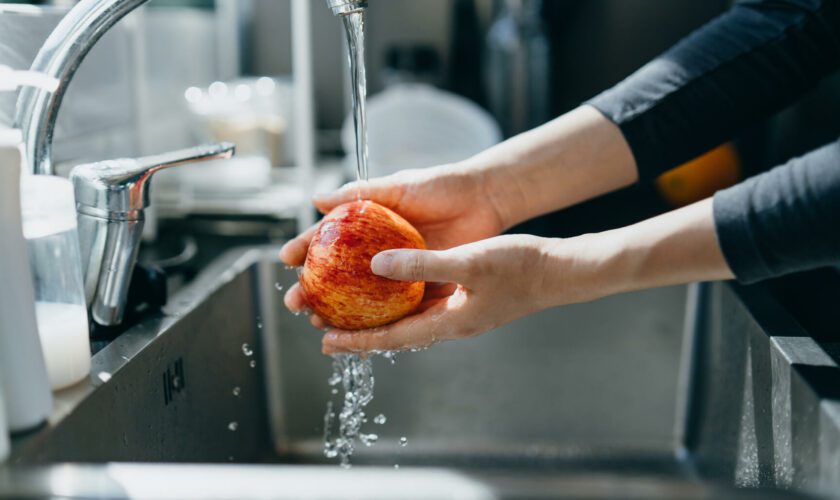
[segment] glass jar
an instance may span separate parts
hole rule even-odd
[[[73,187],[69,180],[53,176],[27,175],[21,179],[21,200],[24,238],[26,239],[35,290],[37,324],[51,385],[54,390],[73,385],[89,375],[91,361],[87,309],[85,304]]]

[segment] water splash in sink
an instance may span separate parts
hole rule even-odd
[[[361,434],[361,426],[366,422],[364,409],[373,398],[374,381],[371,357],[363,358],[357,355],[335,355],[333,359],[333,373],[328,382],[333,386],[341,384],[344,391],[344,400],[338,416],[338,427],[336,433],[335,424],[336,414],[333,408],[333,401],[328,402],[324,420],[324,453],[329,458],[339,457],[342,467],[350,467],[350,459],[354,452],[356,438],[368,447],[377,441],[378,436],[374,434]]]

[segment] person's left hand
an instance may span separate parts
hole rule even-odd
[[[546,239],[527,235],[505,235],[441,251],[407,250],[391,250],[382,252],[373,258],[371,266],[374,273],[392,279],[427,282],[426,297],[413,314],[393,324],[367,330],[356,331],[328,330],[323,339],[323,353],[328,354],[402,350],[426,347],[436,342],[472,337],[518,318],[556,304],[558,300],[563,303],[589,299],[584,290],[569,283],[565,293],[558,294],[559,289],[553,281],[563,266],[564,254],[568,256],[567,264],[574,265],[575,253],[567,251],[576,245],[569,240]]]

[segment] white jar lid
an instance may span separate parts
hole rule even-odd
[[[24,237],[28,240],[39,238],[75,229],[77,224],[74,192],[72,183],[67,179],[49,175],[24,175],[21,179],[21,203]]]

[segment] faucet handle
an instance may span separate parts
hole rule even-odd
[[[327,5],[335,16],[344,16],[352,13],[364,11],[367,7],[367,0],[326,0]]]
[[[109,219],[116,218],[123,220],[137,220],[142,217],[140,212],[149,205],[149,182],[154,173],[164,169],[201,161],[231,158],[235,151],[235,145],[227,142],[207,144],[185,149],[134,159],[118,159],[80,165],[73,169],[70,177],[74,184],[77,208],[80,213]]]

